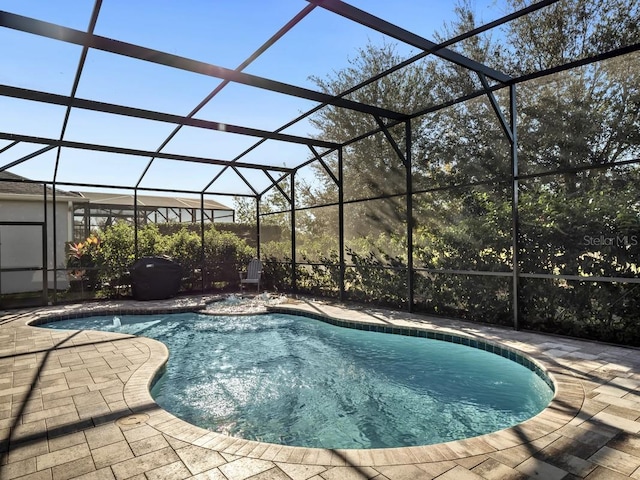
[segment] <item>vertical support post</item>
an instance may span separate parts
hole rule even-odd
[[[518,178],[519,174],[518,163],[517,122],[517,111],[516,88],[515,84],[509,87],[510,101],[510,126],[512,134],[511,149],[512,208],[512,252],[513,274],[512,292],[513,328],[519,330],[519,212],[518,208],[519,182]]]
[[[42,237],[43,249],[42,253],[43,265],[43,301],[45,305],[48,303],[48,243],[47,238],[48,218],[47,195],[46,183],[43,183],[44,213],[44,225],[42,231]],[[56,235],[56,225],[55,221],[56,215],[55,203],[56,199],[55,194],[55,181],[52,189],[53,223],[53,274],[54,278],[53,287],[53,302],[57,303],[57,280]]]
[[[414,286],[413,263],[413,193],[412,170],[412,160],[411,156],[412,144],[411,120],[405,122],[405,144],[406,149],[405,158],[406,182],[406,206],[407,240],[407,278],[408,300],[407,308],[409,312],[413,312],[414,298]]]
[[[256,204],[256,252],[257,258],[261,259],[261,231],[260,206],[261,196],[257,195],[255,198]]]
[[[339,297],[340,301],[345,301],[345,246],[344,209],[344,193],[343,160],[343,149],[341,146],[338,151],[338,198],[339,246]]]
[[[290,197],[291,219],[291,250],[292,262],[291,269],[292,267],[291,285],[293,292],[297,291],[296,257],[296,233],[295,198],[295,172],[291,172],[290,177]]]
[[[0,309],[3,308],[3,304],[2,283],[2,257],[1,253],[2,249],[2,240],[1,236],[2,230],[0,227]]]
[[[204,192],[200,192],[200,229],[201,251],[201,263],[200,267],[201,277],[201,292],[204,293],[205,289],[206,258],[205,257],[205,219],[204,212],[205,214],[204,205]],[[211,219],[212,223],[213,223],[213,218]]]
[[[86,238],[88,237],[90,233],[91,221],[91,211],[90,207],[85,205],[84,207],[83,205],[84,228],[84,237]],[[75,238],[75,233],[74,236]]]
[[[42,240],[43,248],[42,246],[43,268],[43,301],[45,305],[48,303],[48,275],[47,246],[47,242],[46,223],[42,228]],[[57,289],[55,284],[56,272],[54,266],[54,296]]]
[[[138,201],[137,197],[138,193],[137,185],[134,189],[134,207],[133,205],[134,213],[134,257],[137,262],[139,257],[138,234]]]

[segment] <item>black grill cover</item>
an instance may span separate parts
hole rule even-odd
[[[166,299],[175,296],[178,292],[180,288],[182,273],[182,269],[179,264],[165,257],[143,257],[136,261],[130,269],[130,273],[133,297],[137,300],[151,300]]]

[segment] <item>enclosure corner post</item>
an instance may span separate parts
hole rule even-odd
[[[139,259],[138,232],[138,200],[137,198],[138,194],[138,190],[137,185],[134,189],[134,207],[133,205],[134,213],[134,257],[136,261]]]
[[[412,146],[412,140],[411,121],[410,119],[405,122],[405,133],[406,151],[405,155],[406,185],[406,201],[407,245],[407,281],[408,303],[407,308],[410,313],[414,310],[414,283],[413,260],[413,193],[412,170],[412,158],[411,154]]]
[[[200,216],[200,223],[201,259],[200,271],[201,273],[201,292],[204,293],[205,291],[206,258],[205,241],[205,222],[204,199],[204,192],[201,192],[200,197],[200,207],[201,211]],[[212,213],[211,221],[213,224],[214,220],[215,214]]]
[[[261,259],[261,235],[260,212],[260,207],[261,195],[257,195],[255,198],[256,204],[256,244],[256,254],[257,258]]]
[[[341,146],[338,151],[338,199],[339,243],[338,247],[339,253],[339,300],[344,302],[345,298],[345,254],[344,249],[345,245],[344,210],[344,190],[343,167],[343,149]]]
[[[290,176],[290,208],[291,214],[290,218],[291,226],[291,261],[292,259],[291,268],[292,268],[291,275],[291,285],[292,291],[297,292],[296,259],[296,236],[295,193],[295,172],[291,171]]]
[[[42,234],[42,238],[43,250],[42,254],[43,262],[43,301],[45,305],[48,304],[49,293],[48,290],[48,280],[49,276],[48,269],[48,248],[47,229],[48,231],[47,220],[48,216],[47,211],[48,207],[46,183],[43,183],[44,207],[44,226]],[[53,237],[52,241],[53,245],[53,303],[57,304],[57,256],[56,213],[56,197],[55,180],[52,187],[52,197]]]
[[[518,178],[519,174],[518,161],[517,122],[517,112],[516,89],[515,85],[510,85],[510,127],[512,135],[511,140],[511,155],[512,205],[512,256],[513,272],[512,295],[513,326],[517,331],[520,327],[519,322],[519,298],[520,294],[519,289],[519,212],[518,208],[519,182]]]

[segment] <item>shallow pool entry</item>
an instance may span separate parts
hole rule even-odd
[[[208,303],[203,313],[218,315],[240,315],[264,313],[268,312],[268,307],[271,307],[287,303],[288,299],[285,295],[273,295],[266,292],[258,295],[249,295],[245,296],[233,294],[218,298]]]
[[[488,352],[449,342],[341,328],[304,317],[281,314],[230,316],[215,316],[192,314],[142,316],[94,317],[55,322],[47,325],[54,328],[107,330],[142,335],[160,340],[168,346],[171,355],[165,372],[150,392],[159,405],[186,421],[211,430],[251,440],[299,446],[329,448],[380,448],[433,444],[481,435],[512,426],[536,415],[549,404],[554,393],[539,375],[517,363]]]

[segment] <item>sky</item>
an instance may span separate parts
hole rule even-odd
[[[103,0],[94,34],[221,66],[233,70],[309,3],[303,0]],[[81,76],[76,97],[186,116],[222,80],[90,49]],[[317,90],[310,77],[326,78],[346,67],[364,45],[398,42],[317,7],[246,69],[245,73]],[[0,84],[65,95],[70,95],[82,47],[0,27]],[[317,104],[311,101],[231,83],[197,114],[197,118],[273,131]],[[173,130],[175,125],[73,109],[63,139],[155,151]],[[56,181],[134,186],[150,159],[62,148]],[[353,0],[346,2],[428,39],[453,19],[454,2],[430,0]],[[0,132],[59,138],[66,108],[0,96]],[[258,140],[251,137],[184,127],[163,151],[231,161]],[[1,10],[85,31],[95,3],[90,0],[0,0]],[[140,183],[142,187],[200,191],[219,172],[221,167],[156,159]],[[269,140],[241,160],[265,165],[293,167],[310,157],[308,148]],[[52,180],[57,153],[55,149],[10,169],[14,173],[36,180]],[[230,169],[208,190],[220,193],[248,193],[252,192]],[[495,0],[478,0],[470,2],[481,24],[506,14]],[[20,144],[0,154],[0,167],[42,148],[33,144]],[[271,182],[261,171],[242,171],[259,191]],[[284,131],[292,135],[309,136],[315,132],[309,123],[303,122]],[[397,51],[406,56],[418,53],[414,47],[398,44]],[[0,150],[10,142],[0,139]]]

